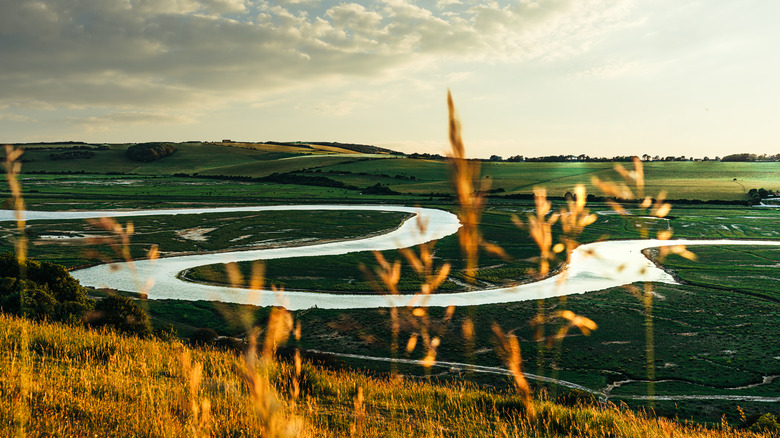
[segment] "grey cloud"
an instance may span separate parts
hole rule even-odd
[[[429,10],[404,0],[388,0],[372,4],[342,3],[316,13],[258,1],[230,0],[137,0],[86,2],[75,0],[0,0],[0,57],[4,62],[0,74],[0,103],[44,102],[53,105],[73,105],[134,108],[210,105],[225,99],[243,99],[267,92],[302,85],[312,85],[329,77],[372,76],[441,55],[461,61],[528,58],[566,46],[566,51],[620,20],[620,1],[585,0],[465,4],[448,0],[446,14],[434,6]]]
[[[0,121],[6,120],[19,123],[35,121],[36,120],[28,116],[12,114],[4,114],[0,113]]]
[[[132,125],[154,123],[172,123],[177,124],[188,123],[192,123],[194,120],[185,116],[159,113],[137,112],[112,112],[101,116],[97,116],[80,118],[71,118],[66,121],[69,123],[93,129],[107,129],[112,125]]]

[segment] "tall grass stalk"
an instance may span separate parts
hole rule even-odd
[[[26,267],[27,239],[25,231],[24,204],[21,187],[17,177],[21,169],[21,163],[19,159],[23,153],[23,149],[5,145],[5,158],[4,165],[6,178],[12,197],[11,202],[14,213],[16,228],[16,235],[14,239],[15,254],[19,262],[19,278],[26,279]],[[29,420],[30,411],[29,402],[29,390],[31,383],[31,361],[29,351],[29,337],[25,326],[20,337],[18,360],[11,361],[10,371],[19,381],[19,391],[14,398],[14,414],[13,423],[15,427],[15,436],[20,437],[26,436],[26,426]],[[19,303],[20,314],[25,315],[26,298],[24,288],[20,288]]]

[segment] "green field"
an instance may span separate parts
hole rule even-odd
[[[742,200],[750,188],[780,189],[780,181],[777,176],[780,171],[780,163],[667,162],[644,162],[647,195],[654,196],[665,190],[670,199],[729,200]],[[562,196],[577,184],[585,184],[589,193],[599,194],[598,190],[592,185],[591,180],[594,176],[604,180],[616,180],[613,163],[486,163],[481,164],[481,173],[485,189],[504,189],[498,196],[509,194],[530,194],[535,186],[544,186],[552,196]],[[368,160],[323,167],[319,173],[347,183],[359,185],[368,181],[376,181],[374,175],[386,174],[391,177],[378,180],[394,190],[404,193],[426,194],[431,193],[447,193],[451,191],[447,163],[442,161],[399,159],[384,161]],[[414,181],[400,181],[394,176],[415,177]]]
[[[649,394],[759,395],[778,396],[780,379],[761,385],[762,377],[780,375],[780,332],[776,329],[780,310],[778,289],[780,252],[776,247],[691,247],[700,258],[695,262],[671,256],[663,262],[684,284],[655,286],[651,320],[653,342],[646,343],[646,309],[641,301],[622,288],[538,303],[528,302],[458,309],[445,325],[443,309],[430,309],[429,323],[403,309],[400,344],[425,328],[443,339],[436,353],[439,360],[504,366],[494,351],[491,323],[496,322],[519,337],[526,371],[574,382],[600,392],[613,382],[628,381],[610,391],[613,401],[654,408],[665,415],[715,422],[724,414],[733,421],[737,416],[736,404],[722,401],[644,402],[624,397]],[[184,207],[276,203],[397,203],[455,209],[446,199],[431,194],[451,193],[446,163],[435,161],[330,155],[282,160],[302,151],[260,150],[205,144],[181,145],[173,156],[148,164],[130,162],[123,156],[126,145],[114,145],[90,159],[49,161],[49,151],[27,151],[23,171],[88,172],[84,174],[23,174],[21,180],[28,208],[50,210]],[[298,212],[294,216],[282,213],[207,215],[133,218],[136,232],[130,243],[133,256],[141,256],[156,243],[163,255],[277,245],[356,236],[393,228],[404,216],[390,213],[329,212],[323,215]],[[535,184],[545,186],[553,196],[561,196],[576,183],[590,184],[591,176],[616,180],[611,163],[482,163],[483,178],[491,189],[504,189],[490,197],[481,223],[485,239],[504,248],[512,257],[509,261],[482,254],[477,277],[480,287],[494,287],[528,279],[538,251],[526,232],[512,225],[511,217],[533,211],[532,202],[500,197],[507,194],[529,194]],[[665,219],[647,219],[640,214],[618,216],[605,204],[593,203],[588,206],[599,218],[581,237],[581,241],[640,237],[640,230],[673,230],[675,237],[780,239],[780,210],[730,205],[676,205]],[[645,164],[648,194],[667,189],[670,198],[741,200],[749,188],[778,189],[779,163],[670,162]],[[314,349],[386,357],[392,356],[391,322],[388,310],[332,311],[312,309],[294,315],[303,326],[302,347]],[[335,257],[267,261],[267,282],[291,289],[364,292],[371,289],[358,265],[376,267],[373,254],[358,253]],[[89,225],[75,222],[29,222],[30,256],[74,266],[117,257],[109,248],[51,236],[98,236],[104,233]],[[158,327],[171,323],[184,338],[198,328],[210,327],[225,335],[243,335],[237,316],[243,307],[203,302],[141,300]],[[316,186],[178,176],[173,173],[251,176],[262,176],[275,172],[293,172],[307,176],[322,176],[360,188],[382,183],[401,195],[362,195],[360,190]],[[600,327],[587,337],[574,330],[560,343],[537,342],[531,321],[541,311],[547,314],[566,308],[591,319]],[[461,252],[454,236],[436,243],[435,264],[452,263],[454,270],[441,290],[465,290]],[[428,373],[446,379],[465,379],[502,387],[508,385],[506,378],[434,368]],[[777,403],[739,402],[746,412],[778,412]],[[221,281],[219,266],[192,271],[189,275],[207,281]],[[13,225],[0,224],[0,250],[12,250]],[[404,266],[401,289],[416,291],[420,280]],[[465,341],[460,327],[467,317],[475,323],[474,343]],[[382,363],[344,361],[354,367],[385,371],[392,367]],[[646,361],[651,351],[656,384],[648,387]],[[419,346],[407,357],[421,359],[425,354]],[[252,309],[261,323],[269,310]],[[205,240],[182,237],[181,230],[188,230]],[[405,371],[425,375],[426,370],[413,366]],[[557,321],[546,326],[548,335],[560,326]],[[140,175],[107,175],[106,170]],[[393,252],[384,253],[390,260],[401,257]],[[561,389],[553,384],[547,389],[554,394]],[[556,199],[554,210],[564,205]]]
[[[260,178],[275,173],[288,173],[301,176],[329,178],[361,189],[379,183],[401,194],[423,199],[432,194],[452,194],[447,160],[426,160],[386,154],[361,154],[344,149],[305,144],[291,145],[276,145],[237,143],[176,143],[177,150],[172,156],[149,163],[134,162],[124,155],[130,144],[108,144],[106,150],[94,150],[94,157],[64,160],[51,160],[48,155],[61,152],[74,145],[27,145],[22,159],[24,172],[104,174],[109,173],[167,176],[176,174]],[[747,200],[746,194],[752,187],[780,191],[780,162],[741,163],[737,162],[688,162],[644,162],[647,195],[655,196],[664,190],[670,199],[739,201]],[[481,167],[481,188],[501,191],[495,197],[518,194],[529,195],[535,186],[545,186],[552,196],[562,196],[576,184],[586,184],[589,193],[598,194],[590,179],[615,180],[614,163],[598,162],[536,163],[482,162]],[[338,196],[324,190],[311,193],[303,192],[301,196],[326,198]],[[354,192],[346,198],[360,197]]]

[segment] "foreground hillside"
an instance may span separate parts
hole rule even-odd
[[[0,315],[0,435],[7,436],[17,433],[32,435],[79,436],[86,429],[96,436],[285,436],[492,436],[699,437],[745,437],[762,435],[726,427],[717,430],[680,424],[670,420],[646,416],[610,406],[584,406],[569,402],[567,406],[543,400],[532,400],[533,415],[527,414],[520,396],[455,384],[440,384],[372,377],[352,372],[327,370],[304,362],[298,373],[292,364],[275,363],[250,370],[243,358],[233,353],[189,348],[178,341],[146,340],[84,330],[79,327],[36,323]]]

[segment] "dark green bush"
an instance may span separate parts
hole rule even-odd
[[[95,306],[95,310],[90,317],[89,325],[97,328],[106,327],[116,330],[121,333],[136,335],[140,337],[148,337],[151,333],[151,326],[149,318],[145,311],[132,300],[126,297],[115,295],[101,299]]]
[[[81,321],[86,312],[92,308],[93,302],[87,297],[85,289],[61,266],[53,263],[28,260],[21,262],[11,253],[0,254],[0,308],[4,312],[39,320],[46,320],[66,322],[72,322]]]
[[[140,143],[129,147],[126,152],[128,158],[135,161],[146,162],[152,162],[171,155],[176,151],[176,147],[172,143],[151,142],[147,143]]]

